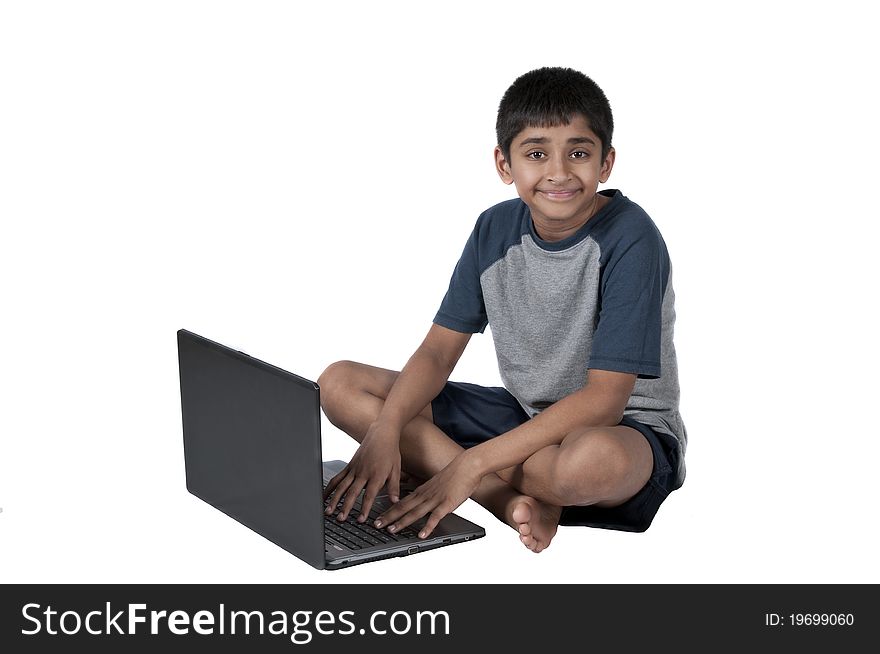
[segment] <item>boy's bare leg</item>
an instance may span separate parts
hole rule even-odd
[[[318,380],[324,412],[333,424],[360,442],[381,411],[385,398],[397,377],[397,372],[351,362],[339,362],[328,367]],[[539,552],[548,546],[557,529],[561,506],[542,501],[521,492],[497,475],[491,474],[485,476],[471,498],[519,532],[521,541],[532,551]],[[403,469],[408,473],[427,480],[440,471],[464,449],[433,424],[430,404],[404,428],[400,443]]]

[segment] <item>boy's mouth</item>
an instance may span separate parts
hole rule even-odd
[[[569,190],[543,190],[539,189],[538,192],[542,194],[549,199],[554,200],[567,200],[576,195],[579,191],[579,189]]]

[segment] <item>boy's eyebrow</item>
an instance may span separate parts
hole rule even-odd
[[[578,144],[585,143],[596,146],[595,140],[585,136],[573,137],[568,139],[568,144]],[[521,147],[529,144],[543,144],[547,143],[551,140],[546,137],[532,137],[523,140],[520,144]]]

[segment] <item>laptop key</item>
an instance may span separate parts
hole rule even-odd
[[[347,535],[336,535],[337,539],[350,549],[356,550],[363,549],[364,545],[353,538]]]
[[[356,540],[354,542],[361,542],[364,544],[360,547],[368,547],[374,544],[379,544],[377,543],[372,543],[366,538],[367,534],[362,534],[356,527],[343,523],[343,529],[345,529],[347,538]]]
[[[342,529],[336,524],[335,520],[329,519],[325,519],[325,530],[337,534],[342,533]]]
[[[382,544],[382,541],[369,534],[362,534],[361,537],[372,545],[378,545]]]
[[[362,549],[365,545],[357,539],[354,538],[352,534],[341,528],[331,520],[327,520],[325,523],[325,538],[328,532],[339,542],[349,549]]]
[[[336,540],[331,536],[325,533],[325,545],[330,546],[324,548],[329,551],[330,547],[336,550],[341,552],[348,548],[347,546]]]
[[[373,527],[369,526],[366,531],[371,536],[375,538],[384,543],[392,542],[394,540],[389,534],[376,529]]]

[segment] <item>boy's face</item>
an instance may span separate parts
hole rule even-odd
[[[507,184],[514,184],[520,197],[529,207],[538,233],[559,234],[580,228],[601,206],[601,200],[596,194],[599,184],[607,181],[613,166],[615,154],[612,148],[605,159],[601,158],[602,144],[583,116],[576,116],[569,124],[550,127],[527,127],[515,136],[511,144],[509,160],[505,158],[499,146],[495,150],[496,168],[502,180]]]

